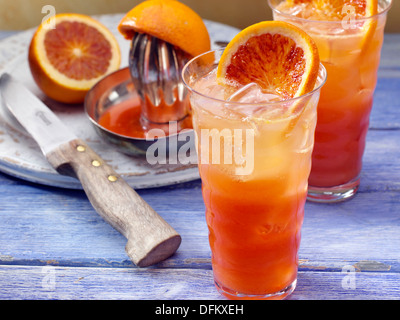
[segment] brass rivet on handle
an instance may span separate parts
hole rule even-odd
[[[79,144],[76,148],[77,151],[80,152],[85,152],[86,150],[86,148],[84,146],[80,145]]]
[[[96,160],[93,160],[92,163],[93,166],[96,167],[100,167],[101,165],[100,161]]]
[[[115,182],[119,179],[115,176],[113,175],[109,175],[111,176],[108,176],[108,180],[111,182]]]

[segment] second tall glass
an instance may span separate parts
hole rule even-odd
[[[308,33],[315,41],[318,47],[321,61],[326,68],[328,77],[326,84],[322,89],[319,105],[314,149],[312,157],[312,168],[309,180],[309,187],[308,200],[322,202],[335,202],[348,199],[355,195],[360,183],[360,174],[362,167],[362,159],[365,147],[371,109],[373,104],[373,96],[377,81],[377,75],[387,13],[391,5],[391,0],[378,0],[379,13],[371,17],[356,19],[354,8],[348,5],[342,8],[345,17],[340,21],[320,21],[314,15],[303,19],[305,8],[300,6],[295,10],[288,11],[282,9],[282,4],[287,0],[268,0],[273,11],[274,19],[288,22],[298,26]]]

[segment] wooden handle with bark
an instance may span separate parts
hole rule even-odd
[[[159,262],[171,256],[180,247],[181,239],[179,234],[143,200],[131,187],[82,140],[76,139],[60,146],[55,150],[47,154],[47,161],[61,174],[78,178],[91,203],[100,216],[127,238],[126,252],[132,261],[139,267],[145,267]]]

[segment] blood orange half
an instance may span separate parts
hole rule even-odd
[[[276,94],[285,99],[297,97],[313,90],[318,76],[319,68],[319,59],[318,50],[313,40],[304,32],[298,28],[288,23],[279,21],[265,21],[253,25],[243,30],[229,43],[220,59],[217,71],[217,79],[219,83],[227,85],[245,85],[253,82],[258,84],[262,89],[269,93]]]
[[[118,43],[113,35],[106,27],[96,20],[88,16],[79,14],[59,14],[52,18],[56,24],[54,29],[48,28],[48,22],[41,23],[32,39],[29,50],[29,63],[33,78],[44,93],[49,97],[57,101],[67,103],[82,103],[88,90],[103,77],[119,68],[121,56]]]
[[[210,37],[207,28],[202,19],[198,14],[189,7],[179,1],[171,0],[148,0],[142,2],[129,11],[121,21],[118,28],[122,35],[127,39],[132,39],[135,32],[148,34],[173,44],[193,57],[210,50]]]

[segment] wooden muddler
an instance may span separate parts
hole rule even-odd
[[[47,155],[47,160],[60,174],[75,177],[80,181],[91,203],[100,216],[127,238],[126,251],[131,260],[139,267],[145,267],[159,262],[171,256],[180,247],[181,239],[179,234],[143,200],[133,189],[82,140],[78,139],[62,144]]]

